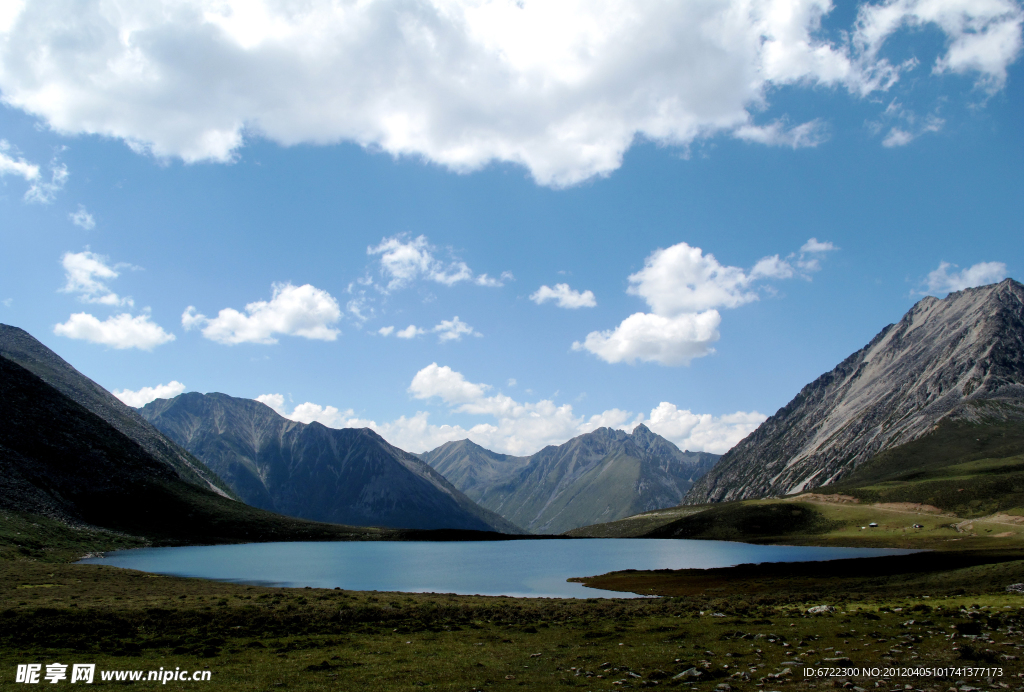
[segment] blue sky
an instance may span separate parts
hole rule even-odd
[[[904,0],[871,4],[792,1],[669,3],[638,10],[632,3],[523,2],[208,3],[196,1],[133,9],[81,2],[70,24],[57,2],[7,3],[0,13],[0,319],[26,329],[87,375],[132,403],[191,390],[260,398],[288,416],[338,427],[371,425],[393,443],[415,452],[467,436],[494,450],[527,454],[603,424],[629,429],[641,420],[685,448],[723,452],[812,380],[860,347],[922,297],[1021,275],[1024,171],[1021,5],[1011,0]]]

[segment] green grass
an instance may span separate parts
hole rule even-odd
[[[102,566],[0,561],[0,689],[25,689],[11,680],[17,663],[96,663],[99,670],[210,669],[213,683],[167,683],[165,689],[252,690],[459,690],[606,690],[678,684],[670,677],[694,666],[704,673],[694,689],[710,691],[725,681],[735,690],[810,689],[820,683],[803,678],[801,665],[846,656],[857,665],[982,664],[1003,666],[1003,680],[1012,684],[1024,669],[1013,657],[1024,644],[1018,630],[1024,623],[1024,597],[1004,592],[1006,582],[1024,580],[1024,564],[1009,554],[962,556],[953,569],[935,571],[851,570],[839,581],[832,572],[774,573],[753,567],[703,571],[675,596],[653,599],[532,599],[274,588],[159,576]],[[808,616],[805,609],[823,602],[838,607],[835,615]],[[889,679],[893,684],[936,685],[940,680]],[[788,668],[792,674],[758,684],[759,680]],[[868,689],[877,681],[860,677],[852,682]],[[983,684],[982,675],[957,677]],[[957,631],[974,637],[949,639]]]

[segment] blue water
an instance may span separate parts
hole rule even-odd
[[[294,542],[137,549],[111,552],[100,558],[84,559],[81,563],[110,565],[154,573],[266,585],[384,591],[425,592],[532,597],[628,597],[632,595],[593,589],[565,581],[570,577],[592,576],[623,569],[667,569],[724,567],[743,563],[811,561],[911,553],[907,550],[748,545],[734,542],[648,539],[553,539],[475,542]]]

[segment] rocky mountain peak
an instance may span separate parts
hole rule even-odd
[[[729,452],[714,469],[691,489],[686,502],[694,503],[788,494],[839,480],[876,453],[921,437],[947,416],[961,415],[974,402],[999,399],[1024,408],[1024,285],[1009,278],[1001,283],[953,292],[943,299],[925,297],[912,307],[898,323],[887,326],[864,347],[802,389],[797,396]]]

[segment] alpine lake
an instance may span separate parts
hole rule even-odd
[[[441,542],[293,542],[135,549],[118,551],[80,561],[84,564],[102,564],[159,574],[271,586],[368,591],[555,598],[632,597],[636,595],[590,588],[566,580],[622,570],[695,569],[721,568],[746,563],[801,562],[906,554],[915,551],[894,549],[759,545],[722,541],[635,539],[550,539],[532,540]]]

